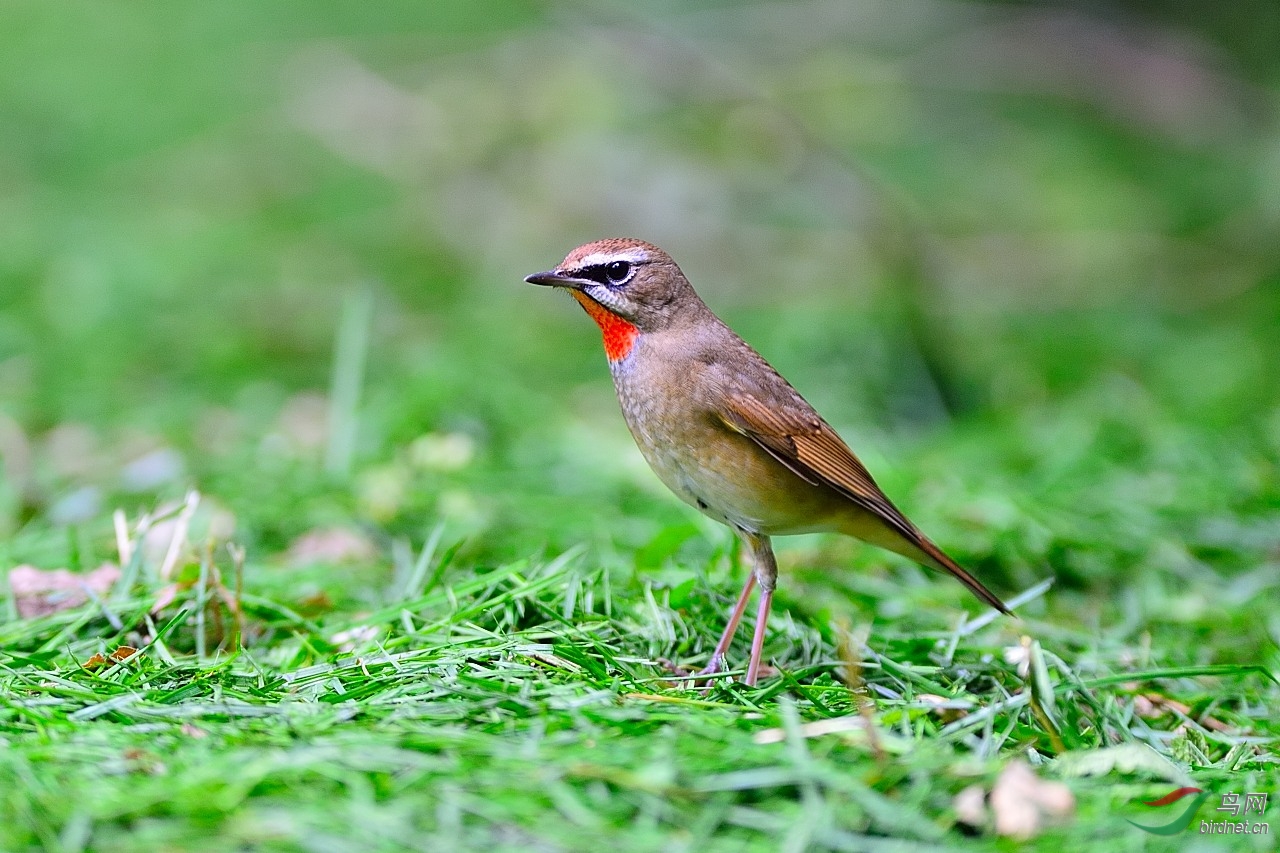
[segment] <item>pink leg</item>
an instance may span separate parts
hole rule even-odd
[[[765,536],[750,535],[745,538],[748,545],[752,548],[754,560],[754,575],[760,587],[760,597],[748,668],[744,681],[747,686],[754,686],[758,678],[771,603],[777,577],[777,566],[769,538]]]
[[[770,612],[773,589],[762,586],[758,606],[758,614],[753,636],[750,658],[745,680],[746,686],[755,686],[760,668],[768,618]]]
[[[714,650],[708,665],[697,674],[709,676],[723,671],[726,654],[745,610],[752,590],[756,582],[754,570],[749,576],[735,605],[731,612],[725,629]]]

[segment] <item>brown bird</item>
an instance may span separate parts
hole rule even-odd
[[[890,501],[838,435],[770,364],[731,330],[704,304],[674,261],[660,247],[635,239],[607,239],[584,245],[572,251],[555,269],[527,276],[528,283],[566,288],[602,329],[605,350],[625,420],[644,457],[662,482],[685,502],[735,530],[752,553],[754,565],[703,675],[723,671],[725,656],[755,584],[761,588],[746,683],[756,684],[777,572],[770,536],[823,531],[841,532],[955,576],[983,601],[1005,614],[1010,612],[999,598],[928,539]]]

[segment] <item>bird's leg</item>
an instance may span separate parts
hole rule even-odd
[[[753,570],[749,575],[738,599],[729,616],[727,624],[714,650],[709,663],[698,675],[709,676],[717,674],[723,670],[726,655],[741,618],[746,608],[750,594],[756,582],[756,577]]]
[[[753,575],[760,586],[760,596],[756,623],[754,631],[748,668],[745,679],[745,684],[753,687],[756,683],[760,667],[767,623],[777,576],[776,560],[768,536],[750,535],[746,539],[752,549],[755,563]]]

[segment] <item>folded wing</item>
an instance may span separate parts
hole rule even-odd
[[[797,403],[789,406],[767,405],[749,393],[730,394],[720,417],[727,427],[751,439],[799,477],[812,484],[826,487],[840,494],[884,523],[888,529],[926,557],[925,564],[951,573],[987,604],[1004,613],[1010,612],[1001,600],[921,533],[893,504],[880,489],[868,471],[831,427],[796,395]]]

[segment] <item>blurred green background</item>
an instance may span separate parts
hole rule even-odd
[[[1146,805],[1176,785],[1276,795],[1280,600],[1280,5],[1273,0],[1038,3],[911,0],[760,2],[130,2],[7,2],[0,9],[0,516],[0,646],[0,848],[19,850],[696,850],[1011,848],[993,829],[963,829],[960,802],[1022,759],[1075,792],[1075,820],[1040,837],[1042,850],[1135,849]],[[662,660],[702,666],[743,570],[728,532],[674,500],[645,467],[618,413],[596,329],[571,300],[521,282],[585,241],[636,236],[667,248],[708,302],[828,417],[899,505],[939,543],[1006,599],[1051,577],[1055,586],[988,625],[962,586],[847,539],[796,536],[779,542],[782,574],[766,652],[782,676],[696,695],[674,683]],[[118,557],[112,514],[168,513],[190,488],[204,496],[186,543],[169,520],[144,533],[110,597],[26,619],[13,566],[89,571]],[[865,694],[839,681],[848,626],[865,638]],[[869,728],[809,739],[798,726],[853,715],[869,695]],[[169,547],[177,583],[155,571]]]
[[[690,518],[644,468],[617,414],[595,330],[572,303],[520,282],[588,239],[631,234],[668,248],[709,303],[812,399],[923,525],[1006,590],[1052,575],[1089,596],[1121,590],[1148,572],[1170,584],[1264,570],[1248,593],[1274,589],[1279,538],[1280,358],[1280,15],[1275,4],[910,2],[684,3],[10,3],[0,37],[0,523],[8,564],[85,565],[110,554],[110,509],[139,511],[196,486],[225,511],[253,556],[274,552],[311,527],[355,519],[381,533],[419,535],[438,521],[480,555],[508,556],[594,538],[640,549]],[[364,377],[357,404],[332,401],[336,340],[345,321],[351,344],[337,371]],[[708,548],[692,527],[657,549]]]

